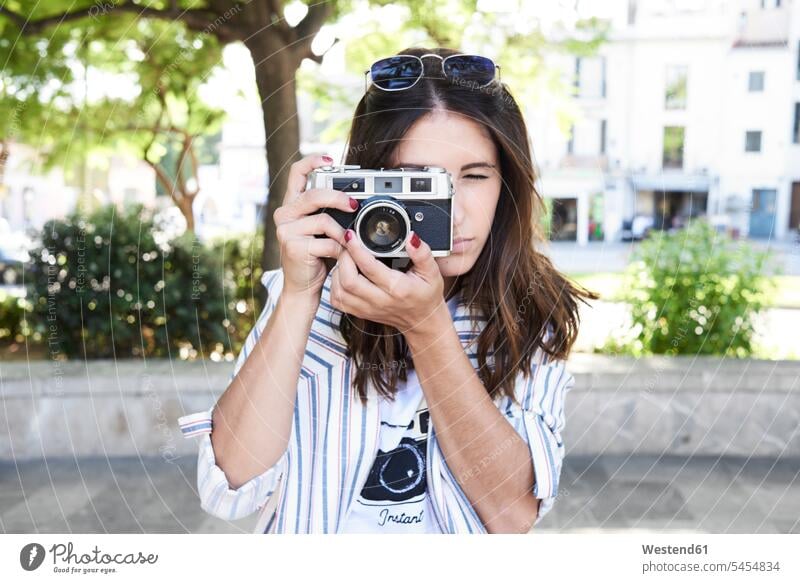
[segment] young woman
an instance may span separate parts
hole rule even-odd
[[[540,521],[555,501],[564,453],[565,395],[575,381],[563,366],[578,332],[578,301],[597,296],[568,282],[536,248],[543,205],[536,188],[527,128],[518,105],[496,73],[497,66],[486,57],[460,54],[452,50],[415,48],[375,62],[370,70],[371,84],[355,109],[344,163],[369,168],[440,166],[450,172],[455,184],[452,254],[434,258],[427,243],[411,232],[404,246],[411,260],[406,270],[391,269],[368,252],[357,236],[317,209],[335,208],[354,213],[359,204],[341,191],[305,188],[309,171],[334,162],[330,157],[313,154],[293,164],[282,206],[274,214],[281,251],[281,267],[262,275],[270,297],[238,359],[230,385],[212,409],[180,418],[184,436],[201,435],[198,463],[198,488],[202,508],[215,516],[233,520],[261,511],[255,532],[524,533]]]

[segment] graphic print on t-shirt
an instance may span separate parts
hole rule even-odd
[[[338,530],[343,533],[405,533],[409,534],[440,533],[441,528],[436,516],[432,498],[427,490],[427,451],[429,430],[431,421],[424,393],[416,373],[412,366],[408,371],[407,381],[398,383],[394,400],[380,398],[380,427],[376,455],[369,468],[369,473]],[[457,309],[458,295],[447,301],[452,317]]]
[[[394,530],[393,526],[406,525],[420,525],[431,518],[426,517],[426,490],[427,440],[429,420],[429,414],[426,403],[423,397],[412,420],[406,428],[398,445],[390,451],[379,450],[357,503],[366,506],[374,506],[376,526]],[[382,420],[382,429],[388,430],[401,428]]]
[[[362,496],[365,500],[403,502],[425,493],[426,479],[426,450],[429,414],[426,408],[419,408],[396,449],[387,452],[379,450],[366,483],[362,491]],[[384,421],[382,425],[390,425]]]

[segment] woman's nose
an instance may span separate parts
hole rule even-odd
[[[458,197],[457,197],[453,204],[453,222],[454,226],[460,226],[463,220],[464,214],[463,210],[460,203],[458,201]]]

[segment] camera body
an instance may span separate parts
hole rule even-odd
[[[449,256],[452,248],[452,208],[455,192],[451,175],[443,168],[438,167],[379,169],[361,169],[358,165],[321,166],[308,174],[307,189],[326,188],[344,192],[359,202],[359,208],[352,212],[347,212],[334,208],[322,208],[312,214],[324,212],[330,215],[344,228],[353,230],[371,254],[379,258],[389,260],[409,257],[404,248],[412,230],[431,247],[433,257]]]

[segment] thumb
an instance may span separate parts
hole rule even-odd
[[[439,269],[432,254],[430,246],[418,236],[416,232],[412,231],[412,235],[406,243],[406,250],[413,265],[410,271],[414,272],[427,281],[433,281],[439,273]]]

